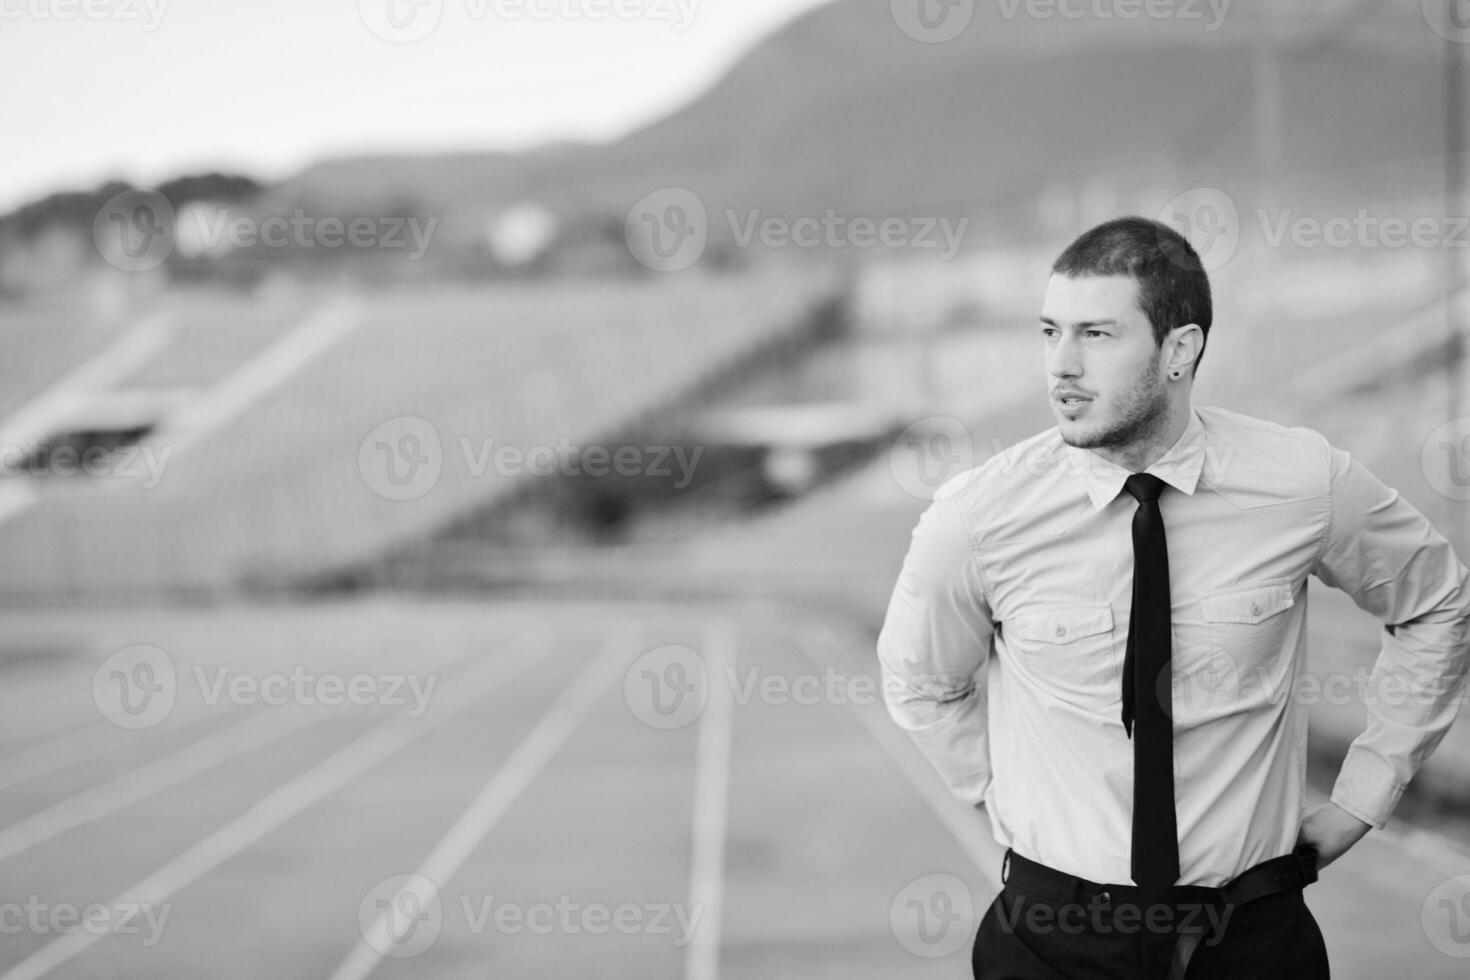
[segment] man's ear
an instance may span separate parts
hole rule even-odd
[[[1174,328],[1169,337],[1170,352],[1166,365],[1166,371],[1172,374],[1177,371],[1182,375],[1192,372],[1193,365],[1197,362],[1204,346],[1204,333],[1197,324],[1191,323]]]

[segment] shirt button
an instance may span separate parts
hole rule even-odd
[[[1055,635],[1059,637],[1064,636],[1066,632],[1066,628],[1061,625],[1057,625],[1055,629]]]
[[[1259,615],[1261,611],[1261,607],[1259,603],[1253,602],[1250,607],[1250,611],[1252,615]]]

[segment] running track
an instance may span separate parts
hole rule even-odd
[[[979,816],[952,802],[877,703],[869,634],[843,621],[767,603],[434,602],[377,598],[366,601],[246,609],[7,614],[0,629],[0,978],[337,977],[966,978],[973,926],[994,892],[999,853]],[[1439,854],[1428,857],[1397,835],[1373,835],[1308,893],[1334,951],[1335,977],[1466,977],[1470,943],[1452,914],[1465,892]],[[102,717],[117,708],[93,682],[107,658],[142,643],[167,655],[175,704],[159,723],[130,731]],[[373,677],[377,697],[398,674],[436,680],[426,702],[354,704],[252,703],[248,684],[295,673],[312,679]],[[65,920],[96,903],[116,918],[117,933]],[[220,677],[245,677],[242,695],[205,699]]]

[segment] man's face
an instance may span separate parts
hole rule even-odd
[[[1137,303],[1138,283],[1128,276],[1084,276],[1075,278],[1054,274],[1049,281],[1041,315],[1050,404],[1065,443],[1087,449],[1123,447],[1146,437],[1166,424],[1167,395],[1163,379],[1163,352],[1155,345],[1151,325]],[[1061,400],[1062,394],[1080,392],[1081,401]]]

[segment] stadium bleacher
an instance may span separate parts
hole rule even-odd
[[[824,289],[810,279],[778,274],[764,277],[674,277],[650,280],[401,291],[358,297],[325,295],[259,303],[229,294],[170,296],[156,312],[172,325],[169,344],[113,386],[116,390],[193,389],[198,396],[139,443],[162,469],[156,487],[125,474],[92,481],[45,479],[33,503],[0,522],[0,547],[17,558],[0,571],[0,595],[215,594],[243,585],[284,586],[360,561],[442,526],[470,507],[482,507],[517,484],[520,475],[475,471],[486,441],[520,447],[588,444],[648,413],[800,327]],[[438,433],[441,471],[435,484],[413,500],[389,499],[372,486],[370,434],[385,424],[423,419]],[[92,350],[71,337],[24,360],[55,383]],[[8,316],[0,324],[8,339],[46,347],[45,324]]]

